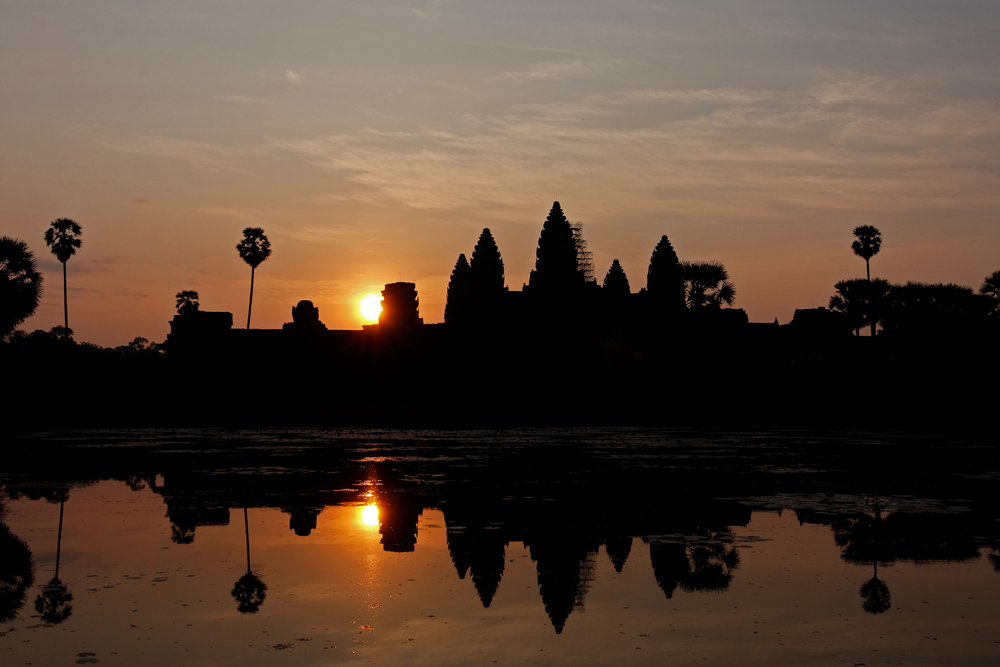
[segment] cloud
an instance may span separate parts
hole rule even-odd
[[[586,77],[604,73],[612,67],[613,61],[608,60],[587,62],[582,59],[575,59],[535,63],[526,71],[508,71],[500,75],[497,79],[519,81],[544,80],[564,80],[572,78]]]
[[[260,104],[267,103],[270,101],[264,99],[248,97],[240,95],[222,95],[214,97],[216,100],[229,103],[254,104]],[[286,74],[286,79],[288,76],[288,72]]]
[[[76,275],[100,274],[117,271],[117,267],[129,263],[125,258],[118,256],[112,256],[103,258],[89,259],[74,256],[69,261],[70,270]],[[39,259],[39,266],[43,271],[62,274],[62,264],[54,259],[43,257]]]
[[[300,85],[302,84],[304,77],[304,71],[296,72],[289,68],[285,73],[285,79],[293,84]]]
[[[240,161],[251,155],[259,153],[259,150],[242,146],[213,144],[207,142],[179,139],[157,135],[129,135],[121,139],[111,139],[95,136],[94,139],[115,150],[136,154],[180,160],[213,171],[241,170]]]
[[[758,215],[793,207],[800,210],[899,210],[901,206],[953,205],[956,197],[973,206],[1000,206],[1000,162],[988,148],[1000,142],[1000,116],[990,107],[947,99],[914,81],[864,77],[823,82],[799,92],[733,89],[636,89],[585,97],[573,101],[523,105],[494,116],[465,116],[447,129],[429,127],[409,132],[366,131],[277,143],[278,148],[296,153],[317,165],[346,174],[355,187],[341,195],[368,202],[396,201],[420,209],[485,209],[513,219],[529,204],[554,192],[615,192],[647,207],[661,206],[665,197],[679,214],[705,217]]]
[[[426,19],[427,17],[425,13],[417,9],[413,8],[411,11],[413,15],[421,19]]]
[[[239,220],[241,224],[252,224],[258,226],[265,226],[270,220],[266,211],[251,209],[224,207],[216,207],[210,206],[197,208],[193,211],[199,214]]]
[[[341,240],[349,233],[345,230],[327,227],[314,226],[303,226],[298,228],[284,231],[284,234],[293,239],[310,243],[324,243],[337,240]]]

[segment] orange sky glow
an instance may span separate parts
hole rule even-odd
[[[83,248],[69,263],[69,318],[78,340],[118,346],[137,336],[163,341],[178,290],[198,290],[203,310],[230,310],[238,324],[246,315],[250,272],[234,249],[244,226],[263,227],[274,253],[256,272],[253,326],[279,329],[299,299],[313,300],[328,328],[361,328],[359,300],[400,279],[416,283],[424,322],[442,321],[449,275],[459,253],[470,254],[482,227],[491,228],[505,261],[507,286],[518,290],[528,278],[541,225],[554,199],[584,230],[600,281],[616,257],[638,292],[655,242],[666,233],[682,259],[724,262],[752,321],[789,321],[795,308],[825,305],[837,280],[864,275],[864,262],[850,253],[852,227],[870,223],[883,230],[883,251],[872,260],[873,277],[977,285],[1000,266],[1000,99],[998,95],[1000,8],[996,3],[723,1],[631,2],[336,2],[289,6],[264,0],[209,5],[50,1],[0,8],[0,199],[0,233],[28,241],[45,273],[45,298],[24,329],[61,325],[61,268],[41,239],[54,218],[70,217],[83,225]]]

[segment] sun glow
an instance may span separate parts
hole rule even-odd
[[[373,294],[363,297],[360,301],[360,311],[363,317],[368,320],[373,322],[377,321],[382,310],[381,303],[381,296]]]
[[[379,524],[379,513],[378,506],[374,504],[363,506],[361,513],[361,521],[363,525],[371,527],[377,527]]]

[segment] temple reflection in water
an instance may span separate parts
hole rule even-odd
[[[439,618],[441,628],[460,624],[484,642],[508,623],[521,635],[542,622],[547,637],[586,642],[588,636],[671,637],[689,617],[687,642],[738,631],[741,620],[754,637],[782,623],[775,636],[787,637],[800,615],[814,623],[846,622],[852,616],[892,620],[926,612],[926,624],[949,623],[954,604],[977,604],[978,589],[1000,587],[1000,518],[990,478],[972,474],[980,463],[947,449],[935,463],[942,471],[930,496],[917,475],[898,473],[913,461],[895,453],[907,443],[865,444],[860,466],[815,449],[808,438],[757,447],[749,467],[746,446],[727,439],[652,440],[622,449],[618,434],[551,443],[533,431],[531,440],[512,441],[507,435],[453,443],[447,438],[349,437],[336,445],[292,435],[290,447],[236,434],[145,448],[78,445],[31,452],[0,474],[0,585],[0,619],[18,629],[82,628],[108,613],[136,628],[190,624],[215,613],[235,637],[247,629],[313,623],[295,634],[305,642],[335,622],[305,620],[348,614],[354,629],[327,644],[419,641]],[[134,501],[143,509],[129,523],[142,540],[116,529],[113,516]],[[946,581],[946,567],[967,577],[934,597],[935,578]],[[139,616],[162,592],[167,595],[155,623]],[[118,570],[108,566],[141,551],[147,556]],[[122,588],[149,581],[146,595]],[[267,637],[272,651],[295,645]]]
[[[354,506],[358,526],[377,530],[382,551],[403,554],[414,552],[418,543],[418,524],[426,509],[443,513],[448,553],[458,579],[470,579],[483,607],[488,609],[502,586],[509,547],[518,542],[526,548],[537,574],[537,590],[555,633],[561,633],[573,612],[584,607],[602,551],[619,574],[628,564],[636,539],[647,545],[653,579],[667,601],[681,595],[727,591],[739,573],[742,548],[733,528],[749,526],[753,510],[751,503],[703,498],[675,498],[672,505],[640,508],[626,500],[606,497],[583,498],[572,492],[567,497],[495,496],[478,492],[451,494],[432,501],[397,482],[367,477],[336,485],[312,484],[295,474],[257,475],[242,472],[230,476],[184,471],[129,478],[133,490],[147,487],[162,499],[172,541],[181,548],[196,544],[200,529],[230,525],[232,510],[242,513],[246,526],[246,571],[232,591],[241,613],[256,613],[265,602],[268,588],[251,564],[253,538],[246,513],[272,507],[288,515],[288,530],[304,539],[317,533],[318,519],[328,506]],[[864,611],[881,614],[889,609],[890,592],[877,572],[898,562],[961,562],[980,558],[981,549],[997,549],[996,522],[973,513],[964,515],[858,512],[851,514],[825,514],[808,507],[795,510],[800,523],[827,525],[844,561],[873,567],[875,576],[861,584]],[[3,525],[6,557],[2,611],[6,619],[16,616],[33,581],[32,568],[25,566],[25,545]],[[39,596],[38,608],[45,623],[58,625],[72,613],[72,595],[59,580],[58,571]],[[31,496],[71,505],[71,486],[50,487],[7,485],[3,491],[8,500]],[[314,471],[301,474],[318,480]],[[370,465],[361,473],[372,475]]]

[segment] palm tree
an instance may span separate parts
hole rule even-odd
[[[269,241],[261,228],[254,228],[248,227],[243,230],[243,238],[236,247],[242,259],[251,266],[251,284],[248,311],[247,330],[250,326],[255,268],[270,256],[271,252]]]
[[[732,306],[735,301],[736,291],[723,264],[719,262],[681,262],[680,267],[681,276],[684,282],[686,301],[689,308],[713,307],[718,309],[724,303],[728,306]]]
[[[50,223],[49,229],[46,230],[44,237],[46,244],[50,247],[52,252],[63,265],[64,289],[64,326],[68,331],[68,308],[66,262],[82,244],[80,237],[82,230],[81,226],[73,220],[66,218],[60,218]]]
[[[885,279],[876,278],[874,279],[869,279],[866,289],[866,302],[867,316],[871,331],[872,336],[876,336],[876,325],[881,323],[889,304],[890,293],[892,289],[892,285]]]
[[[855,254],[865,259],[866,263],[867,278],[871,281],[870,270],[870,259],[880,251],[882,241],[881,237],[881,233],[876,227],[869,225],[855,227],[853,234],[857,239],[852,243],[852,248]]]
[[[4,338],[35,312],[39,303],[42,290],[42,278],[38,271],[34,256],[24,241],[4,236],[0,238],[0,339]]]
[[[829,301],[830,310],[841,313],[845,316],[851,329],[855,331],[856,336],[860,336],[860,330],[868,321],[867,293],[868,281],[860,279],[842,280],[834,285],[836,293]]]
[[[199,311],[199,296],[197,291],[189,290],[184,290],[176,294],[176,300],[177,314],[183,316],[195,311]]]

